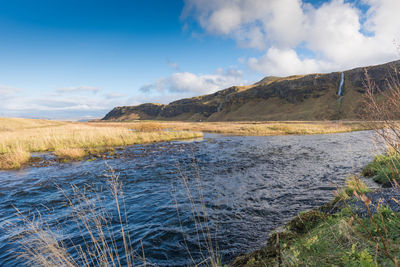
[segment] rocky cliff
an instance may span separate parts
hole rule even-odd
[[[394,69],[400,69],[400,60],[381,65],[365,67],[344,71],[344,77],[343,96],[338,96],[337,93],[340,81],[341,72],[335,72],[327,74],[320,74],[300,75],[285,77],[267,77],[250,86],[234,86],[212,94],[174,101],[167,105],[148,103],[136,106],[116,107],[105,116],[103,120],[121,121],[126,120],[149,120],[153,119],[162,120],[219,121],[252,120],[323,120],[346,119],[358,119],[365,90],[363,81],[365,80],[365,71],[378,86],[384,88],[388,78],[393,73]]]

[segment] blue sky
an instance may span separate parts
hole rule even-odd
[[[397,10],[400,1],[392,0],[323,1],[279,0],[196,0],[147,1],[57,0],[0,0],[0,94],[4,97],[0,109],[0,116],[13,116],[43,118],[70,119],[101,117],[114,106],[156,102],[167,103],[176,99],[214,92],[232,85],[249,84],[268,75],[286,75],[302,73],[338,71],[363,64],[375,64],[397,59],[398,54],[392,42],[399,36],[397,18],[390,10]],[[331,29],[333,24],[337,31]]]

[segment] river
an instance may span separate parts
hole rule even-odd
[[[336,184],[341,185],[347,175],[359,172],[361,168],[373,159],[374,146],[369,131],[348,133],[319,135],[250,137],[206,134],[203,139],[183,142],[178,141],[153,144],[131,146],[117,151],[117,155],[105,160],[86,161],[51,165],[46,167],[27,167],[17,171],[0,171],[0,266],[24,265],[24,260],[15,258],[16,252],[21,249],[12,240],[21,230],[20,226],[14,229],[6,223],[16,221],[15,207],[29,216],[30,212],[40,211],[43,218],[76,244],[83,241],[75,223],[68,223],[68,209],[61,188],[67,195],[71,193],[71,183],[79,188],[89,185],[98,190],[107,187],[106,172],[108,168],[105,162],[116,171],[122,184],[130,240],[139,255],[144,252],[147,262],[160,266],[180,266],[193,265],[192,257],[196,263],[201,262],[208,254],[204,240],[210,238],[214,248],[221,257],[223,263],[229,263],[236,256],[259,248],[266,243],[269,233],[301,211],[319,206],[329,201]],[[195,222],[190,197],[191,196],[202,223]],[[101,193],[107,204],[104,209],[113,209],[112,199]],[[205,236],[195,231],[206,225],[208,230]],[[204,206],[207,215],[201,211]],[[118,226],[118,222],[113,220],[114,225]],[[184,180],[189,187],[188,193]],[[117,236],[117,243],[122,241]]]

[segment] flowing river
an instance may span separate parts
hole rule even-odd
[[[144,254],[148,263],[160,266],[181,266],[194,265],[191,256],[197,264],[209,254],[204,239],[212,240],[213,248],[222,258],[223,263],[230,263],[236,255],[257,249],[266,243],[269,233],[299,212],[319,206],[331,200],[336,185],[341,185],[347,175],[359,172],[361,168],[373,159],[374,146],[371,140],[372,132],[365,131],[339,134],[296,136],[247,137],[205,134],[204,139],[187,142],[170,142],[131,146],[117,152],[118,156],[107,159],[107,164],[119,172],[123,190],[129,234],[132,245],[139,255]],[[16,171],[0,171],[0,266],[11,266],[24,265],[24,260],[14,258],[20,248],[12,240],[22,229],[9,227],[7,223],[16,220],[15,206],[25,215],[38,210],[50,226],[62,226],[61,235],[77,244],[83,241],[75,223],[68,223],[68,209],[61,188],[67,195],[71,193],[71,183],[81,189],[86,185],[99,189],[107,187],[107,178],[103,176],[108,168],[103,160],[49,165],[45,167],[29,167]],[[192,203],[200,213],[196,218],[202,222],[195,222]],[[208,229],[205,234],[198,234],[198,228]],[[106,209],[113,209],[111,196]],[[123,252],[121,238],[117,237],[117,243]],[[117,230],[119,222],[112,220]],[[207,214],[201,212],[204,206]]]

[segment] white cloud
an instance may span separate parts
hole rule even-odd
[[[74,86],[61,88],[57,90],[56,91],[56,92],[60,93],[64,93],[87,92],[99,93],[98,92],[102,91],[102,89],[97,87],[89,86],[85,85],[82,85],[78,86]]]
[[[398,59],[399,54],[392,40],[400,40],[400,21],[397,14],[400,9],[400,0],[362,0],[364,4],[368,5],[368,11],[364,13],[353,3],[341,0],[331,0],[324,3],[317,8],[300,0],[186,0],[182,16],[187,19],[191,15],[207,33],[220,35],[234,39],[241,46],[256,48],[266,52],[259,58],[250,58],[247,65],[255,71],[269,75],[285,75],[312,72],[319,72],[336,71],[348,68],[366,65],[376,64]]]
[[[228,70],[218,69],[212,74],[199,74],[199,75],[188,72],[177,72],[168,77],[156,80],[154,83],[148,84],[140,88],[141,91],[146,93],[154,91],[158,93],[185,93],[192,96],[195,95],[211,93],[221,89],[223,89],[233,85],[240,85],[244,83],[242,76],[242,72],[230,67]]]
[[[248,63],[249,67],[261,73],[268,73],[268,75],[274,75],[278,76],[283,74],[286,75],[293,75],[303,73],[314,73],[325,70],[330,68],[331,66],[323,62],[311,59],[307,59],[301,60],[293,49],[280,49],[273,47],[268,50],[266,54],[260,58],[249,58]]]

